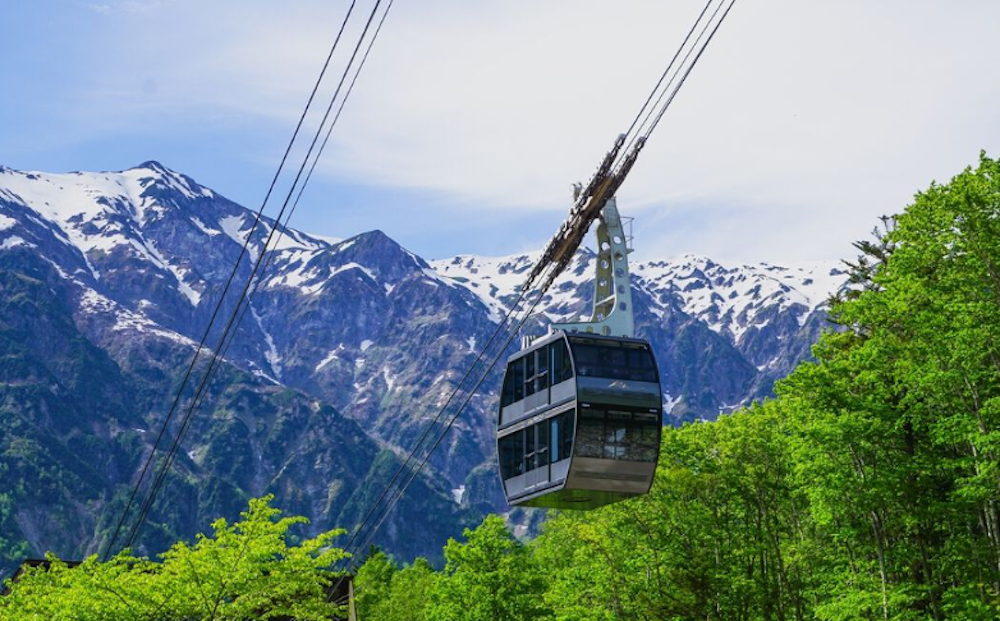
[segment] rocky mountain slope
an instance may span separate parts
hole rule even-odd
[[[26,541],[36,553],[49,548],[70,556],[95,551],[117,514],[187,361],[204,330],[252,226],[253,213],[154,161],[123,172],[52,174],[0,170],[0,417],[0,555],[13,556]],[[401,452],[412,445],[429,416],[479,352],[534,256],[495,258],[464,256],[427,262],[376,230],[340,242],[279,228],[267,268],[207,402],[184,446],[185,453],[142,544],[151,550],[204,525],[208,515],[233,514],[247,496],[275,492],[281,507],[313,518],[313,530],[353,524]],[[765,265],[726,267],[702,257],[686,256],[634,265],[637,330],[653,343],[662,369],[669,423],[713,417],[769,393],[772,384],[805,356],[825,322],[822,302],[844,282],[835,263],[791,268]],[[379,542],[402,556],[438,551],[444,539],[486,511],[504,511],[492,464],[496,373],[434,458],[432,470],[389,520]],[[532,328],[584,314],[591,300],[590,267],[594,254],[584,250],[547,298]],[[249,258],[256,259],[275,223],[266,218],[248,242]],[[251,267],[244,257],[236,281],[245,280]]]

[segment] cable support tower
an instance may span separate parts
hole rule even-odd
[[[550,241],[526,279],[525,288],[533,287],[544,269],[551,263],[557,268],[542,282],[542,288],[547,289],[564,270],[572,259],[593,222],[598,218],[605,202],[615,194],[630,172],[644,146],[730,11],[737,0],[709,0],[650,95],[636,118],[640,118],[645,110],[647,119],[652,118],[652,122],[643,121],[636,130],[634,121],[628,133],[619,136],[586,185],[582,186],[567,218]],[[692,44],[688,45],[691,35],[701,26],[701,31]],[[659,89],[660,93],[652,107],[648,102]],[[663,89],[659,88],[667,75],[673,73]],[[715,8],[706,21],[705,15],[714,3]],[[683,52],[683,61],[675,65],[676,60]]]

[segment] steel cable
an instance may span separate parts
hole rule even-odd
[[[254,233],[257,227],[303,124],[353,11],[357,0],[352,0],[321,70],[307,100],[306,104],[285,150],[248,234],[200,341],[177,390],[171,406],[165,418],[149,455],[146,460],[124,510],[120,516],[103,558],[107,561],[112,552],[144,479],[152,463],[180,402],[180,400],[221,309]]]
[[[126,547],[131,547],[143,525],[173,463],[180,445],[189,428],[193,413],[201,402],[220,359],[220,354],[238,316],[237,312],[245,299],[266,254],[264,250],[269,246],[276,230],[280,228],[280,223],[314,149],[332,110],[338,95],[347,77],[381,4],[382,0],[377,0],[372,10],[333,95],[292,185],[276,219],[276,226],[272,227],[237,302],[207,369],[186,413],[165,460],[162,465],[146,498],[139,516],[130,533]]]

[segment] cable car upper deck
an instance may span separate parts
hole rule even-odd
[[[648,343],[642,339],[607,336],[560,330],[541,339],[509,358],[501,394],[498,431],[574,400],[632,407],[659,408],[661,404],[658,368]]]

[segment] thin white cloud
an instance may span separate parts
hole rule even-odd
[[[108,15],[117,13],[143,14],[153,12],[163,7],[168,3],[163,0],[120,0],[122,1],[111,3],[89,4],[88,8],[95,12]]]
[[[930,0],[758,0],[740,1],[646,149],[621,195],[621,208],[638,216],[645,236],[657,245],[733,258],[808,259],[843,256],[850,240],[866,233],[878,214],[897,211],[932,178],[943,180],[972,162],[982,147],[1000,155],[1000,121],[995,113],[1000,81],[994,78],[992,40],[1000,25],[1000,5],[986,0],[943,3]],[[586,178],[619,131],[623,130],[701,6],[702,1],[496,0],[480,2],[398,0],[323,164],[324,174],[363,183],[416,189],[446,197],[460,214],[489,209],[565,210],[570,182]],[[286,3],[174,0],[169,11],[132,13],[91,84],[89,113],[108,123],[139,123],[163,113],[241,115],[289,122],[297,114],[348,3]]]

